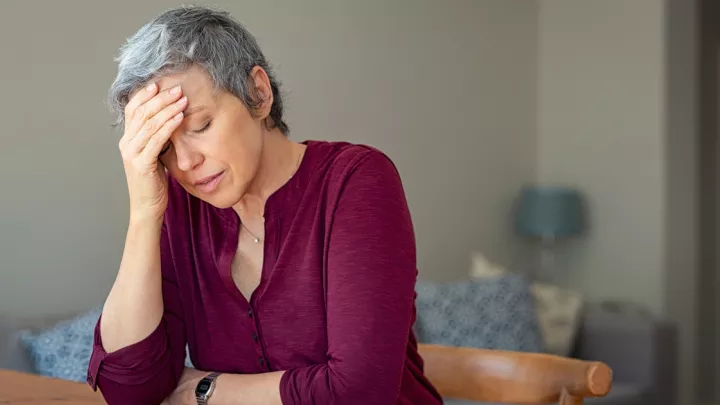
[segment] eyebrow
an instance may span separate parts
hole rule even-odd
[[[186,117],[194,113],[198,112],[207,108],[207,107],[203,105],[199,105],[199,106],[190,107],[188,108],[183,112],[185,117]]]

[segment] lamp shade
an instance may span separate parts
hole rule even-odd
[[[585,227],[585,221],[583,200],[579,191],[573,188],[561,187],[549,187],[533,186],[524,188],[521,193],[519,206],[516,215],[516,229],[518,233],[524,236],[539,238],[563,238],[575,236],[581,234]]]

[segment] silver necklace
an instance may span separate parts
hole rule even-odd
[[[249,230],[247,226],[241,220],[241,225],[252,238],[253,242],[257,244],[260,243],[261,239],[259,237]],[[297,171],[299,167],[300,163],[300,158],[302,155],[302,153],[300,153],[297,158],[296,165],[295,169],[291,175],[290,178],[292,178]]]
[[[241,225],[252,238],[254,243],[258,244],[260,242],[260,238],[251,232],[243,222],[241,222]]]

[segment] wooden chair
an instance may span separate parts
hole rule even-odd
[[[606,364],[599,362],[591,362],[538,353],[526,353],[420,344],[419,349],[425,363],[425,374],[441,394],[445,397],[474,401],[515,404],[539,404],[558,403],[562,405],[579,405],[583,403],[584,398],[606,396],[611,389],[612,371]]]

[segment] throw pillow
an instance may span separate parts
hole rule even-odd
[[[520,276],[509,274],[489,279],[436,284],[419,280],[416,286],[417,297],[416,302],[418,317],[414,328],[420,342],[453,346],[529,352],[542,352],[544,348],[533,299],[529,284]]]
[[[61,322],[49,329],[36,333],[25,331],[21,333],[20,338],[28,353],[37,373],[46,376],[80,382],[84,382],[86,375],[93,343],[93,331],[102,309],[97,308],[75,318]]]
[[[546,352],[552,354],[569,357],[573,349],[575,340],[580,327],[582,312],[583,298],[580,293],[549,284],[539,283],[533,283],[531,288],[536,303],[539,322],[545,344]],[[472,259],[472,266],[470,272],[471,278],[478,280],[485,280],[489,278],[510,274],[508,270],[496,264],[492,263],[483,255],[479,253],[474,253]]]
[[[556,286],[545,284],[536,283],[531,287],[537,303],[539,321],[542,329],[547,353],[567,357],[571,355],[573,350],[575,341],[580,328],[583,302],[581,295],[574,291],[562,289]]]

